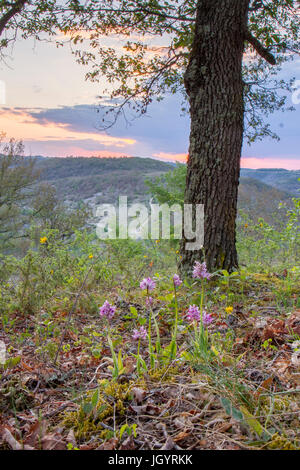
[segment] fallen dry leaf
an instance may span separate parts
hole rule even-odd
[[[180,428],[185,430],[188,428],[192,428],[193,426],[193,425],[191,421],[188,416],[187,416],[182,415],[176,418],[175,417],[174,424],[175,426],[180,429]]]
[[[111,438],[99,446],[96,450],[115,450],[117,446],[118,442],[118,439],[116,438]]]
[[[296,310],[296,311],[292,313],[292,314],[289,318],[286,323],[286,327],[287,331],[289,334],[293,334],[300,335],[300,310]]]
[[[172,438],[169,436],[166,441],[164,445],[161,448],[161,450],[170,450],[174,449],[176,445],[175,444]]]
[[[157,406],[149,404],[146,404],[141,406],[136,406],[130,405],[129,409],[133,410],[133,411],[139,415],[141,414],[156,415],[160,413],[162,409]]]
[[[74,432],[73,428],[72,430],[71,428],[66,439],[67,443],[69,443],[73,445],[73,447],[77,447],[77,444]]]
[[[132,450],[136,449],[136,446],[133,439],[133,436],[130,436],[120,445],[119,450]]]
[[[283,341],[283,336],[286,330],[285,329],[285,323],[283,320],[277,319],[272,319],[264,329],[261,336],[262,341],[267,341],[265,340],[271,339],[275,341]]]
[[[183,440],[189,436],[190,436],[190,432],[182,431],[178,433],[173,439],[175,442],[179,442],[179,441]]]
[[[60,434],[56,433],[51,433],[44,436],[41,441],[43,450],[64,450],[66,449],[66,445],[64,441],[62,439]]]
[[[47,423],[43,420],[37,420],[29,429],[26,438],[24,439],[24,443],[34,447],[36,448],[37,447],[46,431],[47,427]]]
[[[270,376],[270,377],[264,380],[260,385],[254,395],[256,399],[257,398],[258,398],[263,391],[270,388],[273,382],[273,376]]]
[[[4,428],[2,430],[2,437],[3,441],[7,443],[11,448],[13,450],[34,450],[34,448],[28,445],[24,445],[24,446],[17,441],[9,430],[10,429]]]
[[[300,367],[300,351],[296,351],[292,354],[291,359],[291,361],[294,366],[296,367]]]
[[[137,403],[142,403],[145,397],[147,392],[141,388],[137,387],[133,387],[131,390],[132,393]]]

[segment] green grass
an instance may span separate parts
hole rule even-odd
[[[68,448],[67,437],[72,428],[75,438],[74,447],[107,448],[113,444],[118,450],[129,444],[137,449],[162,448],[167,440],[182,449],[229,449],[295,449],[300,447],[299,420],[299,357],[297,319],[299,314],[300,276],[297,266],[298,246],[294,239],[289,243],[287,233],[276,232],[265,224],[239,233],[239,249],[246,265],[241,271],[234,273],[220,272],[204,285],[204,298],[199,281],[188,279],[177,289],[176,301],[172,281],[179,255],[176,244],[165,241],[110,241],[101,243],[88,233],[81,232],[65,243],[54,230],[41,234],[48,241],[34,245],[24,258],[0,256],[0,309],[2,322],[0,338],[7,346],[7,362],[1,369],[1,405],[3,426],[17,418],[18,433],[14,437],[26,446],[28,431],[23,420],[32,416],[32,410],[47,423],[41,432],[46,436],[58,435],[61,448]],[[200,308],[202,301],[206,311],[212,315],[213,321],[205,331],[205,340],[195,344],[194,328],[186,321],[187,306],[195,304]],[[146,292],[139,288],[140,280],[149,276],[156,280],[151,317],[146,302]],[[99,315],[99,308],[107,300],[117,308],[109,328]],[[144,326],[151,329],[151,349],[148,340],[141,341],[139,347],[132,339],[133,329]],[[10,448],[4,435],[0,439],[0,448]],[[43,440],[37,440],[32,447],[43,448]],[[272,242],[272,250],[262,251],[267,242]],[[260,272],[255,271],[255,261]],[[176,348],[169,346],[176,341]]]

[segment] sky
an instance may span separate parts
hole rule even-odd
[[[130,124],[120,121],[107,132],[100,130],[100,120],[97,97],[105,86],[105,78],[101,84],[84,81],[87,69],[76,63],[69,47],[58,48],[53,44],[23,40],[16,43],[10,56],[0,66],[0,131],[6,133],[7,138],[13,138],[24,141],[26,155],[56,156],[61,157],[72,156],[130,156],[149,157],[172,161],[186,161],[189,137],[189,117],[181,113],[182,96],[168,96],[161,102],[152,104],[146,116],[134,120]],[[288,105],[294,104],[295,112],[275,113],[270,120],[271,128],[281,137],[279,142],[267,138],[250,146],[244,143],[241,163],[243,168],[275,168],[300,169],[300,93],[296,92],[292,101],[292,95],[288,97]],[[294,77],[300,81],[300,58],[286,65],[283,73],[285,77]]]

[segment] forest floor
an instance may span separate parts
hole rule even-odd
[[[116,379],[112,379],[112,358],[103,319],[80,308],[76,309],[68,325],[69,311],[57,310],[49,315],[43,310],[37,315],[22,315],[15,313],[9,323],[1,326],[0,339],[6,344],[8,361],[0,371],[0,449],[109,449],[113,450],[172,449],[300,449],[300,315],[299,302],[300,287],[287,273],[270,275],[250,274],[241,282],[231,286],[214,282],[208,287],[209,311],[214,320],[208,327],[212,357],[207,361],[190,355],[190,334],[184,320],[188,299],[194,300],[199,293],[196,285],[188,289],[182,284],[178,294],[179,310],[178,346],[176,359],[167,364],[158,363],[138,377],[136,365],[137,343],[132,340],[132,330],[138,316],[148,318],[141,294],[137,289],[127,289],[120,300],[120,289],[110,291],[107,287],[107,294],[117,309],[111,325],[116,353],[121,349],[123,370]],[[170,327],[174,315],[168,294],[161,292],[155,300],[153,310],[158,321],[162,347],[170,342]],[[149,364],[148,343],[141,341],[140,356]],[[63,343],[56,364],[54,359],[64,331]]]

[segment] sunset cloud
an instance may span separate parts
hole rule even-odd
[[[64,140],[89,139],[93,139],[101,145],[107,147],[113,146],[120,147],[125,147],[129,145],[133,145],[136,141],[134,139],[114,137],[98,132],[75,131],[71,129],[69,123],[55,123],[45,118],[40,122],[36,117],[21,109],[6,109],[1,112],[0,119],[0,127],[17,139],[21,139],[25,141],[28,139],[33,140],[55,140],[60,139]]]
[[[0,109],[0,131],[6,132],[8,138],[12,137],[24,141],[26,153],[32,155],[59,156],[63,157],[69,155],[90,157],[95,156],[103,157],[108,156],[131,156],[150,157],[166,161],[179,162],[186,162],[190,127],[189,117],[180,115],[180,105],[178,97],[168,97],[161,103],[153,103],[146,115],[132,121],[128,119],[118,120],[115,125],[106,132],[101,129],[101,119],[108,106],[107,101],[101,107],[89,104],[83,104],[71,106],[62,106],[50,108],[44,107],[7,107]],[[280,142],[268,139],[261,142],[256,142],[250,146],[244,144],[241,166],[245,168],[271,168],[300,169],[300,156],[298,152],[298,124],[295,118],[299,113],[300,108],[293,114],[286,114],[283,122],[281,115],[272,121],[272,128],[282,137]]]
[[[15,108],[11,109],[3,108],[0,114],[0,129],[4,131],[8,138],[13,137],[18,140],[22,140],[27,151],[33,150],[39,154],[57,156],[55,155],[63,156],[78,153],[83,156],[101,155],[102,156],[120,156],[130,154],[130,149],[137,141],[132,138],[110,136],[95,129],[89,131],[86,129],[73,129],[71,124],[67,122],[56,122],[43,115],[43,110],[27,110]]]
[[[160,102],[153,101],[144,115],[136,120],[132,110],[126,110],[125,117],[121,116],[117,123],[106,132],[100,129],[101,119],[111,102],[105,95],[101,100],[102,108],[99,108],[101,91],[109,86],[104,76],[97,82],[85,81],[85,74],[89,69],[76,63],[69,47],[57,48],[55,44],[42,41],[38,42],[29,40],[14,43],[13,57],[7,59],[8,65],[3,64],[0,73],[0,80],[5,83],[6,93],[5,97],[6,101],[5,108],[0,109],[0,131],[6,132],[8,138],[13,137],[24,141],[26,153],[31,155],[60,156],[74,155],[91,156],[136,156],[157,158],[167,161],[185,161],[189,146],[190,120],[188,114],[182,112],[182,108],[187,108],[182,94],[166,95],[164,100]],[[295,105],[295,111],[291,113],[277,112],[267,118],[271,128],[280,138],[279,142],[267,138],[256,142],[249,146],[244,141],[242,166],[250,168],[275,167],[291,169],[300,167],[299,125],[300,119],[300,105]],[[300,59],[296,59],[292,62],[284,64],[279,77],[287,79],[293,76],[300,78]],[[125,41],[111,36],[100,40],[103,47],[114,45],[120,53],[124,44],[128,39],[137,40],[146,38],[132,36]],[[162,53],[156,49],[164,45],[162,38],[148,38],[154,48],[150,53]],[[287,105],[293,105],[291,93],[287,100]],[[63,37],[67,40],[71,39],[69,35]]]
[[[290,170],[300,170],[300,159],[271,158],[261,158],[245,157],[241,159],[241,167],[250,169],[269,168],[282,168]]]
[[[160,152],[158,153],[153,155],[153,156],[163,160],[175,161],[182,162],[186,162],[187,160],[187,154],[185,153],[172,153]]]
[[[241,158],[241,167],[250,169],[269,168],[283,168],[291,170],[300,170],[300,159],[269,158],[262,158],[246,157]],[[170,153],[161,152],[153,155],[153,156],[162,160],[166,160],[171,161],[185,163],[187,160],[187,154],[181,153],[176,154]]]
[[[166,106],[153,106],[147,115],[137,119],[131,120],[126,116],[127,120],[121,119],[111,128],[106,132],[101,129],[101,119],[109,104],[105,103],[102,107],[86,104],[71,106],[64,106],[49,108],[29,108],[21,107],[3,108],[0,112],[0,128],[6,132],[8,137],[14,137],[24,141],[26,151],[40,155],[59,156],[74,154],[75,148],[79,148],[78,155],[86,156],[95,155],[103,155],[103,150],[113,155],[144,156],[152,157],[161,153],[161,158],[172,159],[178,155],[178,159],[182,161],[185,154],[184,150],[187,146],[187,138],[189,131],[189,121],[187,117],[181,120],[177,100],[170,100]],[[175,120],[168,119],[169,111],[173,117],[176,111],[179,119]],[[176,139],[169,139],[172,134],[176,134]],[[182,152],[176,152],[178,148],[183,149]]]

